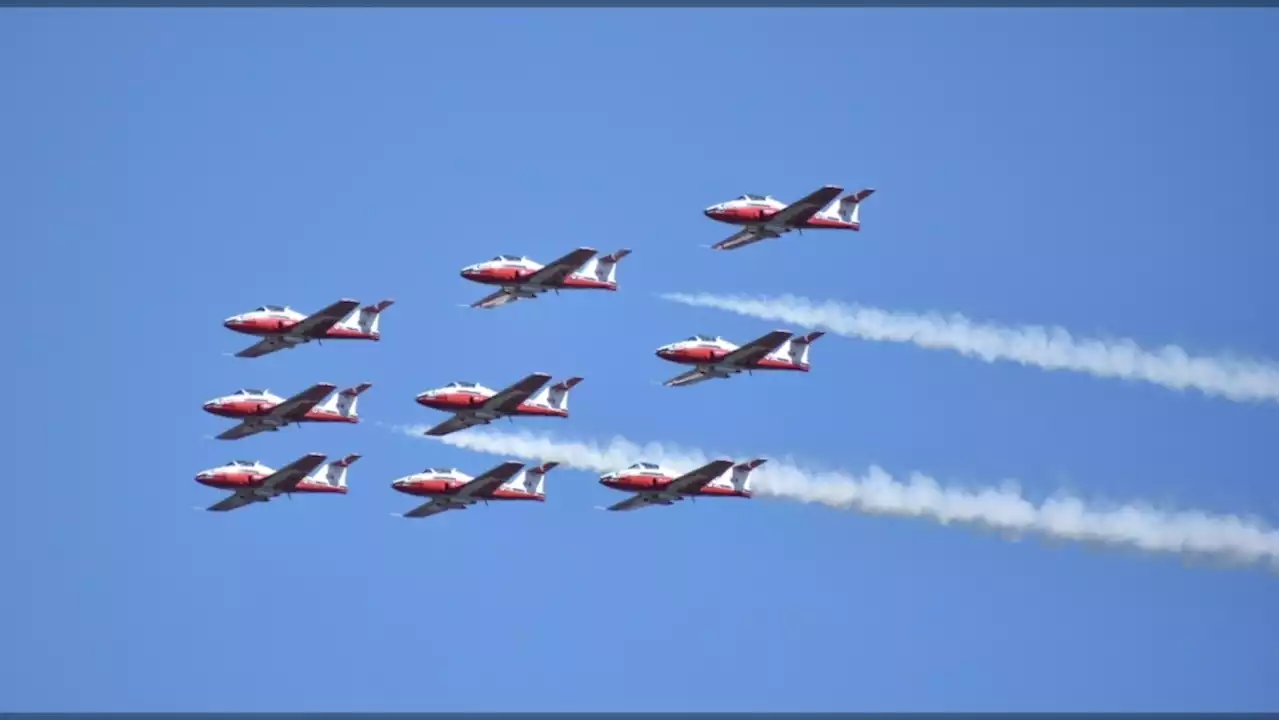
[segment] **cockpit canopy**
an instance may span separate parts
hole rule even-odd
[[[696,335],[685,339],[684,342],[705,342],[712,343],[717,342],[721,339],[717,336],[700,335]]]
[[[626,469],[630,470],[657,470],[660,468],[657,464],[646,462],[638,462]]]
[[[490,261],[511,262],[522,262],[526,259],[521,256],[507,255],[503,254],[495,257]]]
[[[470,389],[478,388],[479,387],[478,383],[466,381],[455,381],[450,383],[445,387],[449,388]]]
[[[229,466],[242,467],[253,467],[257,465],[256,461],[240,460],[234,460],[228,464]]]
[[[757,202],[766,202],[771,200],[770,196],[755,194],[745,194],[736,199],[740,201]]]
[[[265,395],[267,391],[260,389],[254,389],[244,388],[236,391],[233,395],[242,396],[256,396]]]
[[[428,475],[452,475],[456,474],[456,469],[452,468],[426,468],[419,474]]]
[[[287,312],[288,310],[287,306],[271,305],[265,305],[257,308],[252,312]]]

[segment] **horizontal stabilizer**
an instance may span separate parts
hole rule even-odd
[[[372,387],[372,383],[364,382],[355,387],[346,389],[341,392],[340,395],[347,396],[358,396]]]
[[[573,388],[582,382],[584,378],[575,376],[554,385],[552,389],[563,391],[567,391]]]

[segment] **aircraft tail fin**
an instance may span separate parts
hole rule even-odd
[[[355,316],[354,321],[355,328],[360,332],[374,339],[380,339],[380,314],[395,303],[393,299],[385,299],[375,304],[366,306],[359,309]]]
[[[799,337],[794,337],[789,340],[786,352],[789,360],[799,366],[806,368],[810,367],[810,345],[818,339],[826,334],[824,331],[815,331]]]
[[[750,496],[752,492],[751,473],[757,468],[768,461],[763,458],[755,458],[755,459],[734,465],[731,471],[731,476],[730,480],[734,490],[746,496]]]
[[[543,392],[547,393],[544,398],[545,402],[553,408],[568,413],[568,408],[569,394],[572,389],[582,382],[584,378],[575,376],[567,379],[552,386]]]
[[[618,263],[633,251],[623,248],[605,256],[593,259],[592,274],[596,280],[616,286],[616,268]]]
[[[865,188],[840,199],[836,208],[836,214],[839,220],[851,224],[853,230],[860,230],[859,210],[861,202],[876,192],[875,188]]]
[[[523,470],[507,484],[517,489],[543,499],[545,498],[545,476],[549,471],[558,466],[559,462],[546,462],[536,467]]]
[[[342,390],[335,398],[333,408],[341,417],[354,421],[358,421],[357,405],[359,396],[371,387],[373,383],[365,382],[356,386]]]
[[[347,476],[349,466],[358,460],[362,456],[358,454],[350,454],[340,460],[329,463],[324,466],[311,478],[311,482],[336,488],[343,492],[347,491]]]

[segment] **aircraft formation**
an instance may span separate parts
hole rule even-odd
[[[724,252],[807,229],[860,230],[859,205],[876,190],[864,189],[840,198],[843,187],[826,186],[788,205],[768,195],[746,194],[704,209],[707,218],[742,228],[710,248]],[[486,310],[564,290],[618,290],[617,264],[632,251],[624,248],[599,258],[597,250],[583,246],[545,265],[525,257],[503,255],[462,268],[460,275],[467,280],[498,289],[468,307]],[[457,381],[421,392],[415,399],[422,407],[451,414],[424,434],[442,436],[505,418],[546,417],[569,418],[568,395],[584,378],[570,377],[548,386],[553,376],[536,371],[498,391],[471,381]],[[326,340],[380,341],[380,315],[395,303],[389,298],[363,308],[358,300],[343,299],[309,315],[286,306],[266,305],[225,319],[224,328],[259,339],[234,355],[240,358],[256,358]],[[659,347],[654,354],[663,360],[691,368],[665,381],[665,387],[679,387],[756,371],[810,371],[810,346],[825,333],[815,331],[799,336],[785,330],[776,330],[740,345],[718,336],[697,335]],[[285,398],[263,389],[242,389],[203,404],[205,412],[238,422],[218,435],[219,440],[236,440],[302,423],[358,423],[357,401],[373,384],[364,382],[333,394],[338,386],[320,382]],[[559,464],[550,461],[529,469],[521,462],[507,461],[473,477],[455,468],[431,468],[393,480],[392,490],[427,501],[401,514],[404,518],[421,518],[494,501],[545,501],[545,475]],[[354,453],[329,463],[325,454],[308,453],[278,470],[256,461],[238,460],[197,473],[197,483],[232,493],[206,509],[221,513],[292,494],[347,494],[348,468],[362,456]],[[644,461],[600,476],[599,484],[631,495],[605,510],[627,511],[700,497],[752,497],[750,476],[766,459],[756,458],[741,462],[720,458],[684,474]]]

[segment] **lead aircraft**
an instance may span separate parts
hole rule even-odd
[[[617,490],[635,492],[632,497],[606,508],[610,511],[628,511],[656,505],[671,505],[688,497],[752,497],[750,475],[754,469],[765,463],[765,459],[758,458],[738,464],[726,459],[716,460],[690,472],[678,476],[657,464],[645,462],[638,462],[625,469],[601,476],[599,482],[606,487]]]
[[[572,377],[547,389],[541,389],[552,377],[545,373],[533,373],[501,391],[495,391],[477,383],[468,381],[456,381],[444,386],[426,391],[417,396],[416,402],[426,407],[455,413],[453,417],[428,430],[424,434],[430,436],[442,436],[505,417],[522,416],[535,416],[568,418],[569,391],[584,379],[580,377]]]
[[[360,458],[360,454],[351,454],[341,460],[321,466],[327,455],[311,452],[277,471],[257,461],[235,460],[219,467],[205,470],[196,475],[195,480],[203,485],[236,492],[206,509],[215,512],[230,511],[258,502],[267,502],[282,494],[347,494],[347,468]]]
[[[632,251],[628,249],[622,249],[601,258],[595,258],[597,250],[587,247],[581,247],[544,266],[524,256],[499,255],[487,261],[463,267],[460,274],[465,279],[482,284],[502,286],[500,290],[469,305],[473,308],[496,308],[523,298],[534,299],[546,292],[573,289],[617,290],[616,264]]]
[[[451,510],[464,510],[477,502],[500,501],[545,501],[544,475],[560,463],[548,462],[529,470],[524,470],[524,463],[510,461],[501,464],[473,478],[455,468],[428,468],[419,473],[396,479],[392,484],[393,489],[409,495],[433,498],[427,502],[401,515],[406,518],[423,518]]]
[[[305,315],[287,306],[265,305],[248,312],[233,316],[224,321],[224,326],[234,331],[264,338],[257,343],[236,353],[235,357],[254,358],[318,340],[354,339],[380,341],[379,321],[381,313],[395,303],[390,299],[362,308],[355,314],[359,301],[342,299],[311,315]]]
[[[778,238],[792,230],[815,229],[836,229],[860,231],[859,204],[876,191],[872,188],[864,189],[840,199],[836,205],[832,203],[844,188],[828,185],[789,205],[768,195],[744,194],[737,198],[710,206],[703,213],[711,219],[730,224],[746,226],[741,230],[711,247],[718,250],[731,250],[767,239]]]
[[[218,435],[217,439],[232,440],[250,436],[266,431],[278,431],[281,427],[308,422],[333,423],[358,423],[357,405],[358,397],[373,385],[367,382],[342,391],[327,402],[321,403],[337,386],[327,383],[318,383],[285,400],[268,390],[254,389],[241,389],[232,394],[216,398],[204,404],[203,410],[215,415],[243,421]]]
[[[812,332],[800,337],[793,337],[793,333],[783,330],[775,330],[740,347],[719,336],[697,335],[659,347],[655,354],[662,359],[679,364],[696,365],[694,369],[665,381],[667,388],[696,384],[713,378],[729,378],[738,373],[760,370],[782,370],[806,372],[810,371],[809,354],[810,345],[826,333],[820,331]]]

